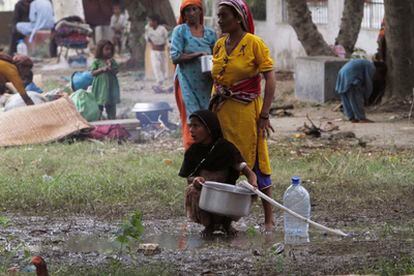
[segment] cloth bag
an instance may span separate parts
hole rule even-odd
[[[77,110],[82,116],[84,118],[89,122],[99,120],[100,116],[100,111],[97,103],[93,94],[83,89],[80,89],[73,93],[70,97],[74,104]]]

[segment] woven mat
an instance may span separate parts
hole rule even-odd
[[[76,109],[71,100],[67,97],[63,97],[57,100],[43,104],[18,108],[0,114],[0,146],[12,146],[45,143],[60,139],[84,129],[91,127],[85,119],[80,114]]]

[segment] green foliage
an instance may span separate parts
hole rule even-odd
[[[11,220],[6,217],[0,216],[0,227],[1,227],[5,228],[9,226],[10,222],[10,221]]]
[[[246,236],[247,234],[248,238],[253,238],[258,235],[258,231],[252,226],[249,226],[246,231]]]
[[[139,211],[135,211],[121,226],[117,235],[116,240],[122,244],[128,244],[131,239],[134,240],[139,241],[141,237],[144,232],[144,227],[142,223],[142,213]]]

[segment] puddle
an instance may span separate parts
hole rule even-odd
[[[165,232],[154,234],[144,234],[140,243],[154,243],[159,245],[162,250],[181,251],[195,251],[199,249],[220,248],[243,250],[249,250],[253,248],[262,249],[268,249],[272,247],[276,244],[284,242],[283,232],[277,231],[271,233],[249,232],[244,232],[240,231],[236,237],[229,237],[219,232],[212,236],[207,238],[203,237],[198,233],[190,233],[181,227],[181,233],[173,233]],[[120,244],[114,239],[114,236],[104,236],[94,234],[90,235],[76,235],[68,237],[62,245],[62,250],[79,253],[87,253],[92,252],[107,253],[120,248]],[[325,243],[342,241],[341,237],[323,235],[322,233],[314,232],[310,234],[310,242],[302,245],[317,243]],[[139,242],[131,242],[130,248],[137,249]]]
[[[201,274],[206,270],[210,270],[218,274],[227,275],[235,272],[239,275],[245,275],[247,270],[251,275],[263,275],[272,270],[277,262],[285,261],[285,266],[294,271],[310,271],[325,261],[323,271],[348,271],[346,270],[336,270],[346,264],[358,265],[364,262],[353,262],[364,259],[368,263],[385,255],[396,255],[414,251],[413,237],[402,240],[401,231],[410,229],[398,229],[390,227],[374,228],[353,226],[357,235],[352,238],[343,238],[338,236],[326,235],[316,230],[310,229],[310,243],[294,246],[285,246],[282,254],[275,255],[276,248],[280,249],[284,240],[281,217],[276,219],[276,231],[269,234],[260,232],[257,217],[251,216],[242,219],[233,226],[240,231],[237,236],[231,238],[219,233],[211,238],[202,238],[199,233],[204,227],[193,223],[189,223],[182,217],[164,220],[149,219],[143,221],[145,230],[141,243],[157,243],[161,250],[157,255],[149,256],[137,251],[139,242],[131,242],[129,253],[124,250],[120,257],[120,244],[114,240],[121,221],[107,221],[89,217],[67,217],[63,219],[47,217],[27,217],[10,215],[11,223],[6,227],[0,227],[0,247],[9,248],[13,254],[12,263],[18,264],[24,267],[27,263],[24,258],[24,250],[28,248],[31,254],[43,256],[52,267],[79,265],[95,267],[108,264],[112,258],[119,256],[125,265],[150,264],[170,264],[177,273],[185,275]],[[303,264],[307,264],[306,269],[296,265],[295,258]]]

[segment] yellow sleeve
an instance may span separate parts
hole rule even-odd
[[[21,95],[26,93],[25,89],[24,84],[18,73],[14,74],[10,74],[9,79],[10,82],[15,86],[17,90]]]
[[[270,51],[269,49],[262,39],[258,37],[254,37],[256,38],[253,43],[253,53],[255,57],[255,61],[257,65],[259,68],[259,72],[266,72],[274,69],[274,63],[270,55]]]
[[[12,83],[20,94],[26,94],[25,87],[22,79],[21,78],[16,66],[12,64],[8,63],[3,63],[2,66],[4,66],[2,72],[7,81]]]

